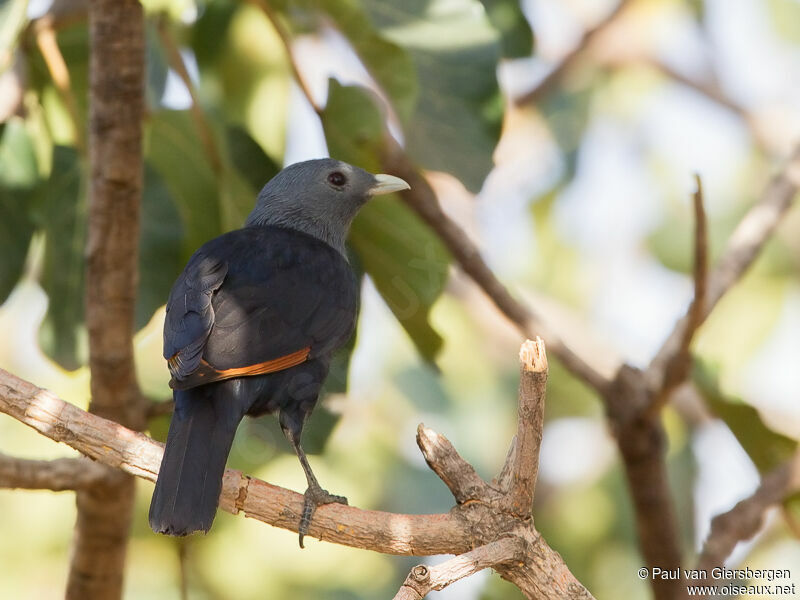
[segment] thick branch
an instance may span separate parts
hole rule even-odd
[[[59,399],[51,393],[0,369],[0,412],[6,413],[55,441],[62,442],[97,461],[150,481],[155,481],[163,452],[162,445],[146,436],[116,423],[88,413]],[[309,535],[330,542],[392,554],[423,555],[467,552],[474,546],[461,517],[451,514],[427,515],[406,515],[364,510],[349,506],[332,504],[320,507],[315,514]],[[303,495],[242,475],[239,471],[228,470],[225,474],[220,504],[222,509],[235,514],[242,512],[247,516],[281,528],[297,531],[303,504]]]
[[[143,8],[137,0],[90,0],[89,5],[90,65],[89,155],[90,165],[88,231],[86,251],[86,322],[89,338],[89,363],[91,375],[91,396],[90,411],[139,430],[145,426],[145,412],[136,380],[133,356],[133,339],[135,296],[138,285],[139,214],[142,185],[142,124],[144,109],[145,44]],[[114,599],[121,598],[128,536],[133,511],[135,486],[133,478],[115,474],[115,484],[78,491],[76,499],[78,511],[66,596],[68,600]]]
[[[480,547],[435,566],[418,565],[413,568],[393,600],[420,600],[432,591],[439,591],[457,581],[484,569],[515,560],[518,562],[524,558],[524,547],[520,539],[513,537],[506,537]]]
[[[733,233],[721,258],[709,277],[707,293],[698,325],[705,320],[719,301],[739,280],[752,264],[791,206],[800,186],[800,147],[798,147],[785,167],[773,177],[758,201],[745,215]],[[691,317],[687,313],[676,325],[649,366],[647,374],[648,383],[651,390],[661,389],[664,384],[667,363],[679,352]]]
[[[651,569],[655,567],[674,570],[682,565],[677,516],[670,491],[666,460],[666,435],[657,415],[651,415],[646,411],[651,396],[647,393],[642,372],[625,364],[620,370],[606,400],[609,418],[623,459],[628,487],[633,503],[640,548],[645,562]],[[685,588],[680,580],[653,578],[651,582],[656,600],[675,600],[685,595]]]
[[[44,489],[54,491],[62,491],[84,489],[101,484],[109,479],[109,470],[86,458],[62,458],[51,460],[35,460],[13,457],[0,453],[0,488],[25,489]]]
[[[133,339],[135,297],[138,281],[138,251],[140,202],[142,187],[142,122],[144,106],[144,31],[142,6],[135,0],[94,0],[90,3],[91,57],[90,157],[91,173],[88,222],[86,310],[90,349],[92,412],[136,428],[144,427],[143,410],[136,380],[133,357]]]
[[[516,584],[528,598],[547,598],[569,600],[593,598],[570,572],[559,555],[550,548],[534,528],[531,520],[517,517],[505,509],[496,489],[484,484],[473,486],[476,494],[486,493],[452,509],[449,514],[427,515],[406,515],[364,510],[349,506],[334,504],[319,507],[311,526],[309,534],[322,540],[390,554],[423,555],[468,553],[477,547],[487,545],[493,554],[492,564],[501,575]],[[163,446],[148,437],[66,403],[47,392],[0,369],[0,411],[8,414],[54,440],[63,442],[88,456],[132,475],[155,481],[163,452]],[[227,470],[224,476],[219,508],[235,514],[242,512],[247,516],[281,528],[297,531],[304,498],[299,494],[243,475],[237,471]],[[451,466],[464,462],[443,437],[423,429],[420,444],[429,448],[429,459],[437,472],[448,473],[450,468],[439,465],[440,460]],[[478,552],[448,564],[457,567],[461,577],[484,563],[484,554]],[[516,548],[512,561],[505,560],[508,542],[492,544],[511,537]],[[454,491],[471,489],[465,482],[452,484]]]
[[[760,486],[753,495],[739,502],[729,511],[712,519],[711,529],[699,559],[697,568],[709,571],[713,568],[722,566],[739,542],[752,538],[762,526],[766,511],[800,489],[800,451],[790,460],[763,477]]]
[[[507,491],[508,495],[505,499],[512,513],[522,518],[530,517],[538,470],[540,449],[543,429],[545,396],[548,367],[544,344],[538,337],[536,341],[527,340],[522,346],[520,352],[520,377],[517,433],[514,440],[514,448],[509,454],[508,461],[499,479],[504,484],[503,491]]]

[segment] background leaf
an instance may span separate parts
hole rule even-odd
[[[519,58],[528,56],[532,53],[534,42],[533,33],[527,20],[522,11],[519,0],[480,0],[492,25],[500,34],[503,58]]]
[[[772,430],[764,424],[757,410],[746,404],[739,398],[728,396],[722,391],[712,368],[700,361],[696,360],[693,369],[692,378],[698,389],[714,413],[725,422],[762,475],[773,469],[792,456],[798,447],[796,441]]]
[[[141,210],[139,272],[139,286],[136,306],[135,325],[137,329],[145,326],[157,308],[165,303],[172,285],[183,267],[182,256],[185,235],[178,208],[175,204],[164,181],[154,168],[146,163],[145,168]]]
[[[185,229],[185,243],[182,256],[184,262],[205,242],[221,234],[223,230],[216,175],[203,147],[189,112],[162,110],[152,115],[147,125],[147,137],[145,155],[147,161],[158,172],[179,210]]]
[[[39,178],[35,150],[31,139],[22,120],[18,118],[14,118],[5,124],[0,135],[0,257],[0,305],[5,300],[21,276],[34,228],[30,206]]]
[[[391,195],[374,198],[361,211],[352,226],[349,242],[365,272],[370,276],[379,292],[425,358],[432,361],[442,341],[427,321],[430,308],[441,293],[447,278],[449,257],[440,240],[405,206]],[[377,173],[383,134],[383,124],[378,109],[367,91],[357,87],[344,87],[331,80],[328,103],[322,117],[323,125],[331,154]]]
[[[51,175],[40,189],[37,216],[44,234],[45,246],[41,283],[50,300],[46,316],[40,332],[40,342],[44,350],[65,368],[75,369],[87,360],[84,318],[84,288],[85,266],[84,257],[86,234],[86,170],[77,152],[71,147],[55,146],[53,154],[53,166]]]
[[[407,122],[405,130],[407,148],[417,161],[427,169],[446,171],[456,176],[472,191],[479,190],[492,165],[492,152],[499,138],[503,108],[496,77],[496,66],[501,53],[499,35],[489,22],[478,0],[411,0],[400,4],[368,0],[362,4],[371,21],[382,36],[405,50],[411,58],[417,74],[419,92],[415,110]],[[357,52],[360,44],[350,38]],[[369,62],[362,53],[362,61]]]

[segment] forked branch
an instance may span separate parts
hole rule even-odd
[[[542,419],[547,365],[543,341],[525,342],[520,354],[522,375],[518,430],[507,467],[509,486],[505,491],[483,481],[446,438],[420,425],[417,440],[429,465],[452,490],[458,504],[447,514],[422,515],[394,514],[335,504],[319,507],[308,535],[326,541],[391,554],[423,555],[446,554],[460,555],[440,565],[414,569],[398,598],[422,598],[429,590],[440,589],[452,582],[489,566],[518,586],[528,598],[591,599],[589,592],[575,579],[559,555],[550,548],[535,529],[530,516],[543,423]],[[0,370],[0,410],[56,441],[63,442],[96,461],[144,479],[155,481],[164,447],[147,436],[66,403],[49,392]],[[299,494],[228,469],[224,476],[220,507],[224,510],[260,520],[275,526],[296,531],[304,498]]]

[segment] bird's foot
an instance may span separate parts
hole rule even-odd
[[[304,494],[304,505],[299,527],[299,544],[301,548],[304,548],[303,540],[308,531],[313,516],[318,506],[326,504],[337,503],[347,505],[348,501],[345,497],[332,494],[318,486],[308,488]]]

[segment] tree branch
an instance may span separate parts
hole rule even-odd
[[[145,410],[137,384],[133,356],[134,309],[138,278],[139,215],[142,184],[142,123],[144,110],[145,53],[143,8],[137,0],[90,0],[89,5],[90,73],[89,144],[90,174],[88,228],[86,252],[86,322],[89,338],[89,364],[91,376],[91,412],[139,430],[146,425]],[[68,600],[114,599],[121,598],[128,536],[134,505],[135,481],[118,473],[114,484],[79,490],[76,499],[78,510],[72,556],[66,594]]]
[[[694,297],[687,311],[687,322],[682,334],[680,345],[669,359],[664,369],[664,375],[660,389],[652,390],[653,397],[648,408],[649,414],[655,415],[669,399],[671,392],[687,378],[691,365],[690,345],[697,331],[704,319],[704,307],[707,290],[708,268],[708,235],[701,177],[696,173],[696,190],[693,196],[695,222],[693,279],[694,283]]]
[[[514,298],[494,274],[482,257],[478,249],[463,230],[443,212],[435,193],[426,179],[395,141],[387,137],[383,162],[386,171],[404,179],[410,184],[411,189],[400,194],[403,199],[437,234],[447,247],[464,272],[468,274],[482,289],[495,305],[517,328],[524,335],[529,338],[542,337],[551,352],[556,355],[566,368],[582,381],[602,394],[609,384],[608,380],[568,347],[556,332],[550,329],[536,313]]]
[[[71,86],[69,71],[58,45],[52,18],[43,18],[36,21],[33,30],[37,44],[49,72],[54,85],[65,106],[73,126],[75,139],[75,146],[83,156],[86,152],[86,142],[84,130],[79,114],[76,99]]]
[[[676,513],[670,491],[666,460],[666,435],[657,414],[651,415],[646,411],[651,397],[645,387],[644,372],[624,364],[619,371],[613,385],[606,398],[608,417],[622,456],[629,492],[633,501],[639,545],[645,562],[650,568],[675,569],[681,567],[681,554]],[[686,593],[681,580],[653,578],[651,582],[655,598],[659,600],[674,600]]]
[[[210,125],[200,103],[195,86],[190,76],[184,60],[175,41],[168,28],[168,21],[164,18],[159,18],[157,27],[160,39],[167,56],[170,67],[175,70],[190,95],[191,101],[190,111],[206,155],[215,174],[219,176],[223,169],[223,163]]]
[[[58,398],[51,393],[0,369],[0,410],[57,442],[62,442],[94,460],[134,476],[155,482],[163,453],[163,445],[140,433],[128,429],[117,423],[86,412]],[[467,533],[461,531],[459,518],[450,514],[432,515],[403,515],[364,510],[344,505],[332,504],[319,507],[311,526],[310,536],[341,544],[392,554],[426,555],[469,551],[473,544]],[[303,504],[303,495],[247,476],[238,471],[226,470],[219,507],[234,514],[242,512],[247,516],[281,528],[297,531]]]
[[[421,172],[388,132],[385,136],[382,161],[387,172],[405,179],[410,185],[410,190],[399,195],[437,234],[463,269],[478,285],[497,307],[517,328],[525,336],[531,338],[542,337],[550,349],[575,376],[601,394],[609,385],[609,380],[571,350],[558,335],[547,327],[542,319],[530,309],[515,299],[497,278],[482,258],[478,249],[463,230],[442,211],[435,192]],[[263,11],[276,29],[283,44],[297,84],[318,115],[324,110],[315,101],[294,57],[290,36],[266,0],[249,0]],[[621,0],[619,7],[614,11],[615,15],[629,0]]]
[[[499,479],[508,487],[501,488],[509,493],[505,499],[512,513],[523,519],[530,518],[533,499],[538,472],[539,454],[542,439],[544,416],[544,404],[548,367],[544,344],[540,338],[535,341],[528,340],[522,346],[520,352],[520,373],[518,420],[518,430],[513,442],[513,450],[509,452],[508,463],[504,467],[505,477],[502,473]]]
[[[461,577],[491,564],[504,577],[516,584],[528,598],[548,597],[557,600],[592,599],[591,595],[572,575],[559,555],[550,548],[535,529],[529,515],[523,518],[508,510],[511,504],[497,489],[479,480],[472,467],[467,464],[444,437],[420,426],[420,444],[432,469],[443,478],[457,495],[467,499],[446,514],[426,515],[394,514],[335,504],[319,507],[308,534],[322,540],[390,554],[425,555],[470,553],[458,560],[449,561],[442,570],[442,576]],[[132,475],[155,481],[163,453],[163,446],[146,436],[66,403],[47,391],[0,370],[0,412],[4,412],[54,440],[64,442],[91,458]],[[242,512],[247,516],[281,528],[297,531],[304,500],[302,495],[247,476],[229,469],[224,475],[219,507],[234,514]],[[535,412],[525,410],[520,412],[526,426],[541,427]],[[546,365],[541,342],[525,345],[543,352],[529,359],[533,364]],[[538,448],[530,450],[515,442],[521,455],[538,456]],[[534,477],[519,478],[519,485],[529,485],[531,497]],[[541,436],[534,431],[528,443],[536,445]],[[436,585],[446,580],[435,577],[432,582]],[[522,469],[530,472],[530,464]]]
[[[792,458],[763,477],[760,485],[754,494],[738,503],[729,511],[713,518],[711,525],[711,529],[699,559],[697,568],[709,571],[715,567],[721,567],[739,542],[752,538],[761,529],[766,511],[771,507],[781,502],[788,496],[800,490],[800,452],[797,452]]]
[[[261,10],[270,22],[281,40],[286,52],[288,62],[294,76],[295,81],[313,109],[318,115],[322,115],[323,109],[314,99],[310,89],[301,71],[292,51],[291,44],[291,36],[268,0],[248,0]]]
[[[99,485],[108,481],[109,470],[86,458],[62,458],[51,460],[35,460],[13,457],[0,453],[0,488],[23,489],[44,489],[54,491],[62,491],[84,489]]]
[[[518,538],[506,537],[482,546],[435,566],[418,565],[412,568],[408,576],[393,600],[421,600],[432,591],[439,591],[457,581],[484,569],[515,560],[520,561],[524,556],[524,546]]]
[[[771,179],[758,201],[745,215],[733,233],[724,252],[709,278],[706,298],[696,326],[702,324],[722,297],[737,283],[754,261],[790,207],[800,188],[800,147],[799,145],[783,169]],[[648,367],[646,376],[650,390],[662,389],[666,378],[667,365],[679,352],[692,316],[688,313],[677,324]]]
[[[458,504],[481,497],[489,492],[488,486],[480,477],[472,466],[461,457],[446,437],[420,424],[417,430],[417,443],[428,465],[442,480],[451,492]]]
[[[579,60],[585,50],[597,36],[605,30],[622,14],[625,7],[629,4],[631,0],[620,0],[614,9],[598,23],[585,31],[573,49],[564,56],[558,64],[532,89],[514,99],[514,103],[519,106],[538,103],[558,85],[564,76]]]

